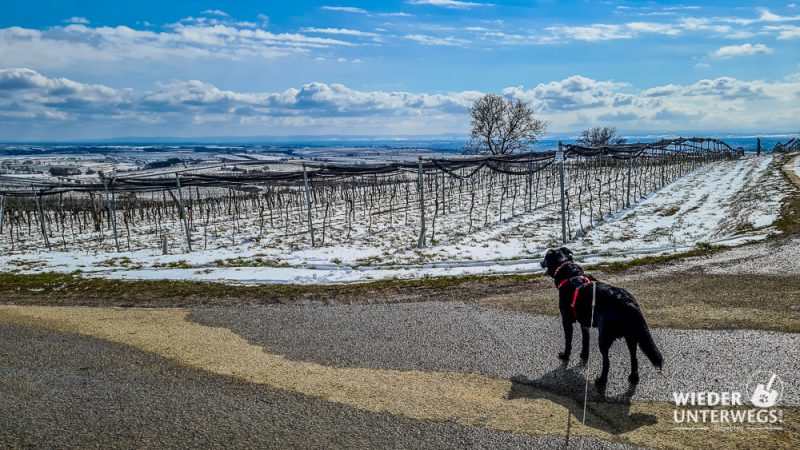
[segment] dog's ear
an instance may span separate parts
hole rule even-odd
[[[571,261],[573,261],[574,260],[572,251],[566,247],[562,247],[558,250],[565,256],[565,258]]]

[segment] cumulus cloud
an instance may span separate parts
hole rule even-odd
[[[437,94],[374,90],[370,91],[357,90],[341,84],[315,82],[277,92],[235,92],[196,80],[176,81],[159,84],[149,90],[124,89],[48,76],[27,68],[0,69],[0,138],[12,139],[27,129],[57,130],[100,130],[113,126],[132,136],[145,127],[162,126],[171,133],[203,135],[211,126],[229,133],[262,133],[265,126],[283,133],[361,133],[365,134],[466,132],[468,107],[483,94],[477,91],[465,91]],[[760,121],[775,127],[795,126],[796,102],[800,95],[800,74],[778,82],[746,81],[728,77],[701,80],[691,84],[659,86],[638,90],[625,83],[602,81],[576,75],[561,80],[541,83],[529,88],[520,86],[503,89],[501,95],[527,102],[556,129],[569,131],[581,126],[599,123],[621,123],[627,128],[658,130],[673,129],[733,129],[752,126]]]
[[[738,56],[745,56],[772,53],[772,49],[763,44],[754,44],[746,43],[741,45],[725,46],[720,48],[713,52],[713,56],[720,58],[726,58]]]
[[[613,90],[623,87],[625,85],[612,82],[603,82],[576,75],[562,80],[539,84],[532,89],[526,90],[520,87],[506,88],[502,93],[507,96],[521,99],[534,105],[538,110],[546,112],[561,111],[570,111],[594,108],[613,104],[615,97]]]

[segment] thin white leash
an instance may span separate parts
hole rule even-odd
[[[588,390],[589,377],[590,369],[590,358],[588,358],[586,366],[585,389],[584,395],[583,414],[583,418],[582,422],[584,426],[585,425]],[[592,303],[590,321],[590,332],[593,325],[593,320],[595,307],[596,293],[596,282],[592,281]]]

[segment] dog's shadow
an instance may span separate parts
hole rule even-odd
[[[586,383],[585,373],[580,366],[568,368],[563,362],[561,366],[534,381],[522,375],[511,378],[512,386],[508,394],[508,399],[545,399],[561,405],[568,409],[570,416],[575,416],[579,422],[583,416],[583,402]],[[627,390],[621,394],[613,397],[606,397],[604,391],[599,393],[591,379],[588,388],[588,398],[586,408],[586,425],[616,435],[625,433],[643,426],[654,424],[657,420],[656,416],[639,413],[630,414],[631,400],[637,385],[629,385]],[[568,427],[572,419],[566,416],[565,421]]]

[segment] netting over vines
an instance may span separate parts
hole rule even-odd
[[[159,249],[166,252],[204,250],[243,244],[286,250],[360,242],[366,245],[377,242],[405,248],[419,247],[455,239],[533,212],[552,218],[561,218],[563,186],[563,229],[558,224],[553,235],[571,239],[683,175],[713,161],[736,157],[740,152],[716,139],[694,138],[593,148],[565,144],[561,150],[501,156],[433,159],[377,165],[333,165],[316,162],[243,161],[214,167],[190,168],[168,173],[139,172],[121,176],[107,175],[93,184],[0,176],[0,250],[12,252],[34,252],[46,249],[69,251],[97,251]],[[558,221],[549,220],[533,226],[553,227]]]

